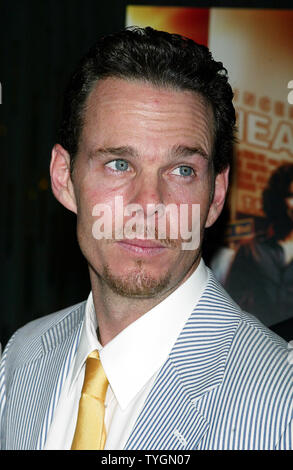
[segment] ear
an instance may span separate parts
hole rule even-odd
[[[61,204],[72,212],[77,213],[76,199],[75,196],[74,189],[71,177],[70,166],[70,154],[59,144],[55,144],[52,151],[50,167],[51,183],[53,193],[56,198]]]
[[[223,208],[225,202],[229,181],[229,172],[230,168],[229,167],[223,171],[216,176],[214,184],[214,192],[212,201],[210,207],[205,226],[207,228],[213,225],[219,216]]]

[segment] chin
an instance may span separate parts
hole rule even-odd
[[[162,293],[168,288],[170,282],[171,274],[170,272],[157,276],[145,269],[141,268],[135,268],[124,274],[115,274],[109,265],[105,265],[102,278],[111,289],[111,290],[120,295],[125,297],[148,298],[152,298]]]

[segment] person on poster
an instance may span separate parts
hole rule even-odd
[[[223,64],[214,60],[208,48],[186,38],[149,28],[130,28],[98,40],[81,62],[73,75],[66,93],[63,118],[57,144],[53,148],[50,168],[53,193],[59,202],[77,215],[77,231],[80,248],[88,263],[92,290],[87,301],[29,323],[14,334],[4,351],[0,371],[0,428],[2,449],[100,449],[109,450],[162,449],[166,450],[215,449],[292,449],[292,367],[287,359],[287,344],[252,316],[243,312],[230,298],[203,262],[201,255],[204,232],[220,215],[225,201],[235,128],[235,112],[232,102],[233,95]],[[193,235],[193,208],[200,206],[194,226],[200,232],[198,245],[186,248],[185,242]],[[191,236],[170,236],[187,218]],[[188,209],[182,221],[166,209],[171,207],[178,211],[182,206]],[[151,238],[143,223],[149,228],[150,218],[154,223],[154,231]],[[167,225],[167,235],[162,236],[160,224],[163,219]],[[134,226],[129,225],[131,212],[137,208]],[[127,208],[126,212],[117,209],[117,198]]]
[[[268,232],[264,235],[258,236],[240,246],[236,254],[225,282],[224,286],[233,299],[245,310],[250,312],[259,318],[265,325],[270,326],[280,323],[293,317],[293,164],[286,164],[280,166],[273,172],[263,193],[263,210],[268,222]]]

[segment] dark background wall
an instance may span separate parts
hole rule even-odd
[[[75,232],[75,217],[56,202],[50,190],[49,173],[50,152],[55,140],[62,100],[62,94],[69,75],[76,62],[95,40],[98,35],[112,32],[123,27],[125,11],[124,2],[106,1],[37,1],[20,0],[12,2],[6,0],[0,4],[0,81],[2,85],[2,103],[0,107],[0,205],[1,228],[0,237],[0,283],[1,289],[0,302],[0,341],[4,344],[15,329],[28,321],[84,299],[88,295],[89,289],[87,269],[77,246]]]
[[[59,120],[63,91],[71,70],[97,37],[123,28],[125,23],[125,8],[128,3],[139,4],[195,6],[225,6],[236,7],[255,6],[275,8],[288,7],[288,2],[250,2],[146,1],[127,2],[120,0],[44,0],[40,1],[26,0],[2,0],[0,4],[0,81],[2,85],[2,103],[0,107],[0,267],[0,342],[4,345],[14,330],[28,321],[85,299],[90,289],[87,268],[78,248],[75,231],[75,217],[54,200],[50,190],[49,171],[50,152],[53,145]]]

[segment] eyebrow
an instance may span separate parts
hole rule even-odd
[[[139,156],[137,151],[132,147],[128,146],[122,146],[120,147],[106,147],[99,148],[91,152],[90,153],[90,157],[94,157],[105,156],[110,155],[108,156],[127,157],[125,156],[137,157]]]
[[[200,146],[194,147],[184,146],[180,145],[172,148],[170,153],[171,158],[180,158],[191,157],[195,155],[199,155],[201,156],[205,159],[209,160],[209,155]]]
[[[90,158],[102,156],[114,156],[122,158],[129,157],[139,158],[140,154],[131,146],[122,146],[120,147],[102,147],[90,152]],[[177,159],[195,156],[195,155],[199,155],[205,159],[209,161],[209,155],[199,146],[193,147],[181,145],[173,146],[168,153],[168,159]]]

